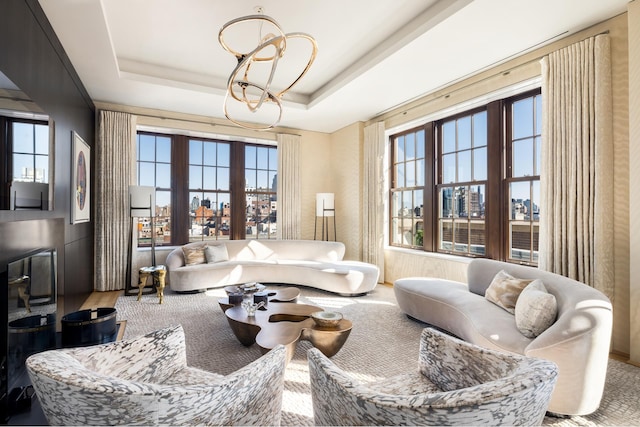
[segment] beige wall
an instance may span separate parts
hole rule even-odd
[[[629,33],[629,75],[634,77],[629,81],[629,140],[629,162],[630,166],[629,189],[630,233],[630,245],[625,249],[631,254],[630,277],[634,279],[630,282],[628,297],[625,301],[630,301],[630,321],[630,359],[635,363],[640,363],[640,80],[637,76],[640,76],[640,0],[629,3],[628,23]]]

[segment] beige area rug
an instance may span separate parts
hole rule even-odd
[[[416,369],[420,334],[425,325],[409,319],[397,308],[392,287],[380,285],[371,293],[361,297],[343,297],[302,287],[299,302],[320,306],[326,310],[340,311],[353,322],[352,332],[343,348],[331,360],[361,380],[376,380]],[[187,357],[189,365],[221,374],[228,374],[258,358],[261,354],[257,346],[245,347],[235,338],[216,300],[225,294],[222,288],[195,294],[176,294],[169,290],[165,291],[164,304],[160,305],[155,295],[145,295],[139,303],[134,296],[121,296],[116,305],[119,320],[126,320],[125,340],[169,325],[181,324],[185,331],[187,346]],[[600,409],[590,416],[566,418],[545,417],[544,425],[559,426],[640,425],[640,368],[610,359],[605,392]],[[311,346],[305,341],[298,343],[296,352],[286,371],[282,425],[314,425],[306,352]]]

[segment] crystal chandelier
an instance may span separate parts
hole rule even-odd
[[[224,103],[224,113],[228,120],[241,127],[254,130],[267,130],[276,126],[282,118],[282,96],[296,84],[309,70],[317,54],[317,43],[313,37],[305,33],[296,32],[285,34],[278,23],[273,18],[260,14],[237,18],[228,22],[220,30],[218,36],[219,42],[224,49],[234,55],[238,62],[227,82],[227,88]],[[279,60],[286,54],[287,42],[293,39],[302,39],[308,41],[311,45],[311,53],[309,59],[301,73],[286,87],[278,92],[274,92],[272,85]],[[232,27],[252,21],[260,22],[260,27],[267,23],[277,34],[269,33],[264,36],[260,35],[258,44],[254,49],[247,52],[240,52],[230,47],[224,39],[224,34]],[[272,103],[277,109],[277,118],[266,125],[253,124],[233,117],[229,109],[231,103],[242,103],[253,113],[257,112],[262,106]],[[267,65],[268,74],[257,81],[252,79],[256,73],[252,73],[252,66],[254,70],[259,66],[264,68],[263,63]],[[263,10],[258,8],[259,13]]]

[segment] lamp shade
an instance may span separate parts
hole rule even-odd
[[[322,217],[326,217],[335,216],[334,193],[316,193],[316,216]]]
[[[130,212],[131,217],[150,217],[155,216],[155,187],[151,186],[137,186],[131,185],[129,188]]]

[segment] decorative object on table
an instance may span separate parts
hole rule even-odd
[[[76,224],[90,221],[90,162],[91,160],[90,147],[76,132],[72,131],[72,178],[71,187],[73,190],[71,200],[71,223]]]
[[[250,300],[246,300],[241,303],[242,307],[246,310],[247,314],[247,316],[252,317],[254,317],[257,310],[265,306],[264,302],[255,303]]]
[[[335,210],[335,197],[334,193],[316,193],[316,215],[314,227],[314,240],[316,240],[318,218],[320,218],[322,222],[321,231],[321,236],[320,240],[327,241],[329,240],[329,218],[333,218],[333,224],[334,236],[333,240],[337,241]]]
[[[541,425],[545,415],[558,375],[558,368],[552,361],[490,350],[466,342],[431,328],[425,328],[421,336],[418,369],[397,376],[368,383],[361,382],[341,369],[319,351],[313,348],[308,351],[309,368],[315,425]]]
[[[330,328],[334,328],[338,326],[340,322],[343,318],[342,314],[338,312],[326,311],[319,311],[311,314],[311,316],[317,326],[321,327]]]
[[[254,303],[258,303],[262,302],[266,305],[268,302],[269,293],[266,291],[258,291],[253,294],[253,299]]]
[[[307,73],[315,59],[317,52],[317,44],[313,37],[305,33],[298,32],[285,34],[281,27],[273,18],[263,15],[262,7],[257,7],[258,14],[246,16],[234,19],[223,25],[218,34],[218,40],[222,47],[236,57],[237,65],[229,76],[224,104],[224,114],[231,122],[243,128],[255,130],[267,130],[276,126],[281,121],[283,108],[281,101],[282,96],[288,91]],[[279,60],[283,58],[287,49],[292,52],[296,44],[291,42],[292,39],[301,39],[309,42],[311,49],[308,62],[302,71],[292,82],[283,84],[284,89],[277,91],[273,89],[274,79]],[[252,114],[262,110],[270,119],[268,125],[253,124],[235,117],[243,110],[239,109],[232,113],[229,108],[236,105],[241,108],[245,106]],[[258,45],[251,50],[240,52],[242,35],[238,29],[240,27],[258,30]],[[228,41],[227,35],[233,36],[238,34],[237,40]],[[246,23],[259,22],[259,27],[252,27]],[[295,56],[299,56],[300,52],[294,51]]]
[[[99,346],[41,352],[27,359],[27,369],[45,415],[50,425],[238,425],[280,425],[286,361],[286,350],[282,345],[244,367],[225,376],[187,366],[184,332],[181,325],[164,328],[131,340],[119,341]]]
[[[117,313],[115,308],[109,307],[101,307],[101,308],[81,310],[64,315],[61,320],[61,342],[63,347],[77,347],[108,343],[116,340],[118,330],[117,323]]]
[[[244,294],[243,292],[229,292],[228,295],[228,303],[232,305],[237,305],[242,303],[243,302]]]

